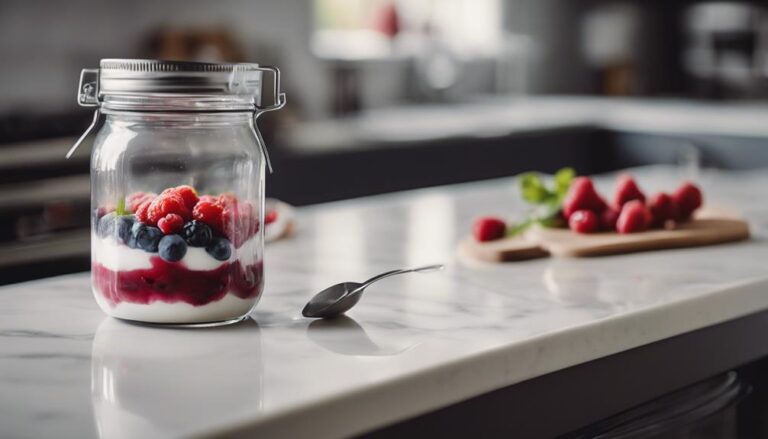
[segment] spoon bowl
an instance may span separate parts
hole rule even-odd
[[[413,272],[419,272],[421,273],[441,270],[445,267],[442,265],[432,265],[428,266],[409,269],[394,270],[380,274],[362,283],[352,282],[339,283],[325,289],[318,293],[307,303],[302,311],[302,316],[310,318],[331,318],[339,316],[343,314],[357,304],[366,288],[373,283],[390,276]]]

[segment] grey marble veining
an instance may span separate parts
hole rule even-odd
[[[103,316],[91,297],[88,274],[77,274],[0,288],[0,437],[173,437],[222,433],[258,433],[260,437],[331,437],[357,433],[542,374],[767,308],[768,212],[768,176],[758,172],[734,174],[704,173],[699,178],[713,204],[739,209],[750,218],[755,238],[746,243],[591,259],[547,259],[502,265],[479,264],[460,260],[455,253],[456,242],[465,234],[473,217],[480,214],[508,215],[522,208],[512,178],[374,197],[299,209],[296,237],[268,245],[266,257],[267,286],[263,299],[248,322],[227,328],[196,330],[157,329],[126,324]],[[301,318],[300,308],[315,291],[341,280],[363,279],[378,272],[397,267],[439,262],[449,265],[444,273],[396,277],[374,285],[348,317],[328,323]],[[683,176],[669,167],[638,170],[640,184],[650,191],[673,186]],[[608,178],[597,182],[605,190],[613,184]]]

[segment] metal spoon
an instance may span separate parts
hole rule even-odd
[[[302,312],[304,317],[313,318],[332,318],[341,315],[353,307],[359,300],[364,290],[370,285],[384,278],[396,275],[413,272],[419,272],[421,273],[441,270],[445,267],[441,264],[437,264],[415,268],[394,270],[383,273],[369,279],[362,283],[350,282],[340,283],[332,286],[318,293],[307,303]]]

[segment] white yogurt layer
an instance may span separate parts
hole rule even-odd
[[[91,244],[93,261],[97,262],[112,271],[127,271],[152,268],[151,257],[159,257],[158,253],[150,253],[138,248],[133,248],[117,243],[113,236],[101,239],[96,236],[92,235]],[[208,254],[204,248],[188,246],[185,256],[179,262],[185,265],[189,270],[200,271],[211,271],[230,261],[219,261]],[[258,240],[253,237],[237,250],[233,250],[233,254],[230,260],[238,257],[245,266],[254,263],[260,255],[257,253]]]
[[[114,306],[107,302],[101,293],[94,289],[93,293],[96,300],[101,309],[110,316],[130,320],[156,323],[179,324],[218,322],[240,318],[248,314],[258,301],[259,297],[242,299],[233,294],[228,293],[220,300],[203,305],[196,306],[181,302],[172,303],[156,302],[149,304],[137,304],[122,302]]]

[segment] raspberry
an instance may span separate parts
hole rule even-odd
[[[265,224],[270,224],[276,221],[278,217],[278,213],[277,210],[271,210],[266,213],[265,218],[264,220]]]
[[[218,202],[222,207],[227,208],[238,205],[238,200],[233,193],[229,192],[225,192],[227,193],[220,194],[217,199]]]
[[[225,236],[238,248],[246,241],[259,231],[259,222],[257,210],[251,203],[245,201],[233,206],[223,208],[222,216],[223,230]]]
[[[652,217],[650,212],[645,205],[639,200],[632,200],[624,205],[618,218],[616,228],[619,233],[632,233],[646,231],[650,226],[652,221]]]
[[[673,198],[668,194],[661,192],[651,197],[648,203],[648,207],[652,215],[652,226],[657,227],[663,227],[667,221],[673,221],[677,219],[679,215],[679,210],[677,204]]]
[[[572,214],[578,210],[590,210],[596,213],[600,213],[608,206],[596,191],[590,178],[586,177],[577,177],[572,183],[568,193],[563,203],[563,213],[566,219],[569,219]]]
[[[217,196],[209,195],[202,195],[201,197],[200,195],[198,202],[206,202],[217,203],[219,199],[218,198]]]
[[[607,207],[600,215],[600,228],[603,230],[612,232],[616,231],[616,226],[617,220],[619,216],[619,212],[612,207]]]
[[[174,188],[174,192],[181,197],[184,203],[188,210],[192,210],[199,200],[197,193],[191,186],[185,185]]]
[[[151,204],[148,211],[148,218],[150,223],[154,225],[162,218],[171,213],[179,214],[185,221],[191,219],[190,213],[181,197],[173,193],[164,193],[154,199]]]
[[[676,190],[672,195],[673,200],[677,203],[679,210],[679,219],[684,220],[689,219],[695,210],[699,208],[703,203],[703,196],[701,191],[697,186],[690,182],[686,182]]]
[[[140,205],[144,203],[145,201],[154,199],[157,195],[153,193],[137,192],[130,195],[126,198],[126,203],[130,211],[136,213]]]
[[[111,206],[104,206],[96,208],[95,213],[97,219],[99,219],[104,216],[110,213],[115,211],[115,208]]]
[[[136,216],[139,221],[146,224],[149,223],[149,208],[154,198],[148,198],[140,204],[135,211]]]
[[[167,235],[175,233],[181,230],[184,224],[184,219],[180,215],[173,213],[169,213],[164,217],[160,219],[157,223],[158,228],[165,234]]]
[[[215,202],[205,201],[200,200],[194,208],[192,214],[193,218],[206,224],[218,231],[223,231],[223,207],[219,204]]]
[[[596,214],[589,210],[578,210],[570,216],[568,224],[571,230],[578,233],[592,233],[597,231],[598,227],[598,218]]]
[[[626,174],[619,177],[614,198],[614,205],[616,209],[621,210],[624,204],[633,200],[638,200],[645,203],[645,196],[639,188],[631,175],[626,175]]]
[[[495,217],[483,217],[476,220],[473,225],[473,232],[474,238],[478,241],[483,242],[495,240],[504,237],[506,230],[506,225],[504,221]]]

